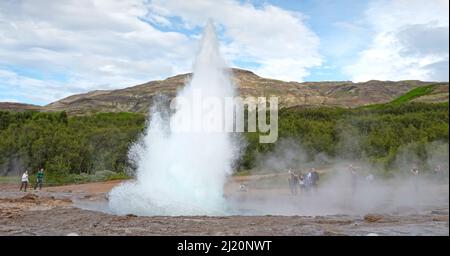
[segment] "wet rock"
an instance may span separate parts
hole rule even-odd
[[[434,216],[432,220],[438,222],[448,222],[449,220],[449,216],[436,216],[435,218]]]
[[[368,214],[364,216],[364,221],[367,222],[378,222],[383,219],[383,216],[382,215],[374,214]]]
[[[137,217],[137,215],[133,214],[127,214],[126,217]]]
[[[20,197],[20,201],[35,202],[37,202],[39,198],[37,195],[30,193],[27,194],[21,198]]]
[[[315,220],[315,223],[319,224],[336,225],[348,225],[352,223],[352,221],[351,220],[347,220],[331,219],[317,219],[319,220]]]
[[[344,234],[331,230],[324,230],[322,234],[320,235],[327,236],[344,236]]]
[[[69,198],[64,198],[59,200],[62,202],[67,203],[73,203],[73,201]]]
[[[448,211],[442,210],[435,210],[431,211],[431,214],[440,215],[447,215],[448,213]]]

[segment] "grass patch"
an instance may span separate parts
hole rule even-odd
[[[98,171],[94,174],[78,174],[56,175],[52,175],[52,174],[44,176],[44,186],[57,186],[73,184],[80,184],[94,182],[101,182],[105,181],[116,180],[128,179],[131,177],[122,171],[117,173],[110,171]],[[0,176],[0,184],[20,184],[22,178],[18,176]],[[36,175],[29,175],[29,180],[31,185],[34,186],[36,179]]]
[[[384,109],[391,106],[397,106],[403,104],[408,103],[417,98],[420,97],[431,94],[436,86],[441,85],[441,83],[436,83],[434,84],[430,84],[428,85],[415,88],[387,103],[373,104],[368,105],[359,107],[354,109],[378,110],[383,109]]]
[[[406,93],[402,95],[390,102],[390,104],[395,104],[393,105],[409,102],[414,99],[419,97],[427,95],[433,92],[434,87],[439,84],[431,84],[429,85],[416,88],[415,88]]]
[[[70,184],[78,184],[94,182],[100,182],[114,180],[127,179],[131,178],[126,173],[122,172],[115,172],[104,170],[106,171],[98,171],[93,174],[79,174],[57,175],[48,175],[44,181],[44,184],[47,184],[49,186],[56,186]]]
[[[247,176],[251,174],[250,170],[240,170],[234,173],[233,172],[233,176]]]
[[[21,179],[20,177],[16,176],[0,176],[0,184],[11,184],[20,183]]]

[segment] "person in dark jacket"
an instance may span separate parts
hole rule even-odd
[[[35,191],[39,185],[39,190],[41,190],[43,185],[44,173],[44,169],[42,168],[40,168],[36,176],[36,183],[34,189]]]
[[[311,168],[311,183],[313,191],[317,191],[318,187],[319,177],[319,173],[314,169],[316,168]]]
[[[291,195],[297,195],[298,186],[299,182],[297,175],[290,169],[289,168],[288,174],[289,172],[289,176],[288,180],[291,193]]]

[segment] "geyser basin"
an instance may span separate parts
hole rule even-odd
[[[203,125],[208,121],[189,114],[191,109],[199,103],[194,96],[200,92],[203,98],[213,97],[220,99],[227,97],[233,97],[235,90],[229,76],[229,72],[220,54],[213,23],[209,22],[205,28],[201,43],[200,49],[195,62],[192,80],[186,84],[185,88],[178,93],[177,98],[187,99],[188,103],[177,107],[176,112],[169,116],[166,111],[154,106],[151,111],[149,126],[146,134],[142,141],[134,146],[133,150],[138,167],[135,181],[124,183],[113,189],[109,195],[109,206],[112,212],[119,214],[156,215],[221,215],[226,214],[227,210],[226,202],[223,197],[223,187],[227,177],[232,171],[231,166],[236,156],[238,145],[227,132],[206,132],[202,130],[188,130],[187,123],[197,128]],[[224,113],[224,109],[214,109],[203,109],[208,112],[208,116],[213,116],[222,120],[228,118]],[[187,118],[186,122],[178,122]]]
[[[421,182],[421,194],[415,194],[412,180],[398,178],[386,180],[379,180],[359,187],[357,194],[352,195],[351,187],[343,172],[341,177],[338,170],[331,174],[333,178],[321,184],[317,193],[312,194],[302,193],[294,197],[290,195],[290,191],[286,184],[277,183],[278,180],[287,178],[285,173],[264,175],[237,176],[228,178],[224,189],[226,203],[229,208],[222,212],[204,213],[208,215],[249,216],[276,215],[281,216],[311,216],[342,215],[362,217],[367,214],[385,214],[399,216],[408,216],[412,214],[426,214],[432,211],[448,210],[448,183],[436,183],[436,181],[424,179]],[[88,210],[99,211],[110,214],[117,214],[117,212],[112,212],[106,199],[102,195],[91,197],[87,200],[82,198],[74,201],[77,207]],[[250,189],[246,192],[239,191],[239,187],[243,179],[248,183]],[[167,215],[177,215],[168,213]]]

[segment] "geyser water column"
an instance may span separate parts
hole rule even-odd
[[[232,164],[236,156],[238,144],[232,139],[231,134],[224,131],[212,132],[201,129],[206,120],[192,113],[193,107],[201,105],[196,95],[201,94],[202,100],[213,97],[224,100],[225,98],[234,96],[235,89],[230,79],[229,72],[220,54],[213,23],[209,21],[205,28],[200,47],[194,66],[193,77],[178,94],[177,98],[187,99],[189,104],[179,105],[175,113],[168,117],[167,112],[154,107],[150,114],[150,121],[145,136],[140,144],[136,144],[137,168],[136,179],[122,184],[114,188],[109,195],[109,204],[111,211],[118,214],[157,215],[223,215],[227,213],[227,206],[223,196],[223,189],[227,176],[232,172]],[[225,114],[224,108],[208,108],[200,110],[209,114],[205,118],[213,116],[227,122],[226,118],[232,118]],[[184,118],[189,120],[192,127],[179,127],[185,126],[187,122],[176,122]]]

